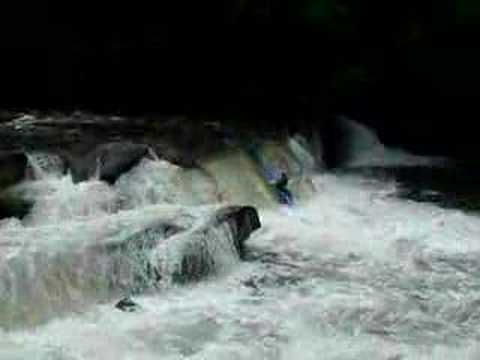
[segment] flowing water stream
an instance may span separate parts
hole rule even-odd
[[[0,330],[0,359],[76,360],[179,359],[306,359],[345,360],[349,359],[396,360],[475,360],[480,358],[480,218],[456,209],[445,209],[429,203],[420,203],[396,197],[398,186],[394,181],[378,180],[360,175],[323,173],[311,176],[316,192],[308,200],[291,209],[267,207],[259,210],[263,227],[250,237],[245,262],[219,253],[225,260],[219,273],[200,282],[180,285],[173,284],[132,296],[140,309],[131,313],[122,312],[113,307],[118,298],[108,296],[61,315],[39,325]],[[22,222],[11,219],[0,223],[0,242],[37,243],[55,247],[65,241],[75,241],[75,237],[87,233],[99,241],[108,236],[122,236],[133,228],[140,229],[158,214],[159,208],[182,204],[188,224],[190,213],[201,213],[206,204],[218,202],[218,189],[209,174],[182,170],[159,160],[145,160],[111,187],[94,179],[75,185],[68,176],[44,175],[25,186],[36,203],[29,217]],[[232,189],[232,194],[249,189]],[[242,186],[241,182],[230,182],[232,186]]]

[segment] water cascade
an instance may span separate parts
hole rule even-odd
[[[93,178],[74,184],[70,176],[36,176],[19,185],[20,193],[32,199],[35,205],[25,219],[3,219],[0,224],[0,359],[79,360],[176,359],[312,359],[437,360],[480,359],[480,218],[475,215],[399,198],[397,183],[356,174],[314,173],[313,156],[301,140],[261,143],[255,160],[245,148],[234,144],[220,153],[200,159],[198,168],[184,169],[157,158],[148,156],[110,185]],[[353,127],[362,140],[353,144],[350,166],[403,165],[430,166],[433,159],[419,158],[386,148],[366,129],[357,124]],[[289,173],[293,192],[299,200],[292,208],[279,207],[263,172],[268,164]],[[118,310],[114,305],[125,296],[139,306],[131,314]],[[226,207],[233,204],[258,206],[261,228],[252,215],[252,208]]]

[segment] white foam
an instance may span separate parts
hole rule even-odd
[[[217,192],[215,181],[197,169],[184,169],[163,160],[152,161],[144,158],[137,166],[128,173],[120,177],[115,186],[123,205],[129,208],[135,208],[147,205],[166,203],[171,204],[194,205],[213,203],[217,201]]]
[[[32,169],[34,179],[40,180],[50,178],[59,178],[63,175],[64,167],[64,163],[61,157],[55,154],[46,152],[32,152],[26,154],[28,160],[28,164]]]
[[[248,242],[260,255],[257,261],[237,264],[235,271],[199,284],[135,298],[141,309],[138,313],[122,313],[109,304],[99,305],[84,313],[53,321],[37,330],[5,333],[0,339],[0,348],[6,353],[25,358],[33,353],[40,359],[139,359],[303,359],[350,359],[365,358],[377,360],[407,359],[436,360],[458,359],[475,360],[480,356],[478,307],[474,303],[480,298],[478,274],[480,267],[469,255],[480,253],[480,219],[455,210],[446,210],[395,198],[395,184],[375,182],[360,177],[324,175],[315,178],[319,193],[305,206],[292,209],[289,214],[274,210],[262,210],[263,227]],[[141,217],[146,208],[138,208],[129,214]]]

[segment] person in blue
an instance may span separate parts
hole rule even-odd
[[[278,200],[282,204],[290,206],[294,204],[292,192],[288,188],[288,182],[289,180],[287,175],[285,172],[268,166],[265,170],[265,176],[269,184],[274,187]]]
[[[285,172],[282,172],[279,179],[274,183],[274,184],[277,194],[280,203],[285,205],[292,206],[294,202],[293,201],[293,196],[289,189],[288,188],[288,178]]]
[[[267,164],[262,158],[258,150],[258,144],[250,144],[246,146],[247,151],[252,157],[255,161],[262,169],[263,174],[265,178],[270,185],[274,187],[278,200],[282,204],[290,206],[294,205],[293,195],[288,188],[288,182],[289,180],[287,174],[283,171],[281,171],[277,168]]]

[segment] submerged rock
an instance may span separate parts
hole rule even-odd
[[[139,309],[139,305],[134,302],[129,298],[122,298],[114,307],[121,311],[128,312],[134,312],[138,310]]]

